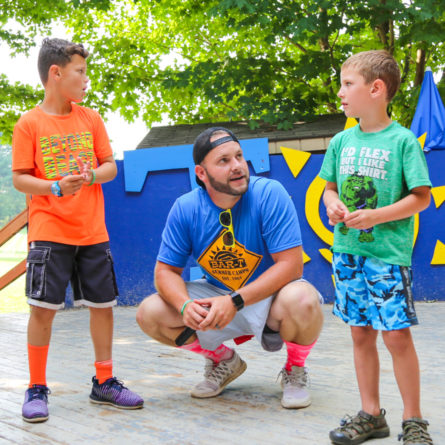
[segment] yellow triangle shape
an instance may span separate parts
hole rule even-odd
[[[323,249],[319,249],[320,254],[321,254],[326,260],[327,261],[332,264],[333,254],[331,250],[329,249],[325,249],[325,248]]]
[[[441,241],[437,240],[432,260],[431,261],[431,265],[445,265],[445,245]]]
[[[303,264],[305,264],[310,261],[311,261],[311,259],[304,251],[303,249]]]
[[[294,177],[297,177],[300,172],[310,157],[311,155],[310,153],[301,151],[299,150],[282,147],[280,147],[281,151],[286,162]]]
[[[442,205],[445,200],[445,186],[437,186],[439,187],[434,187],[430,190],[433,196],[436,207],[437,208],[438,208]]]
[[[358,125],[358,121],[354,118],[350,118],[348,117],[344,128],[345,130],[353,127],[357,125]]]
[[[426,140],[427,132],[425,132],[425,133],[418,137],[418,140],[421,146],[422,150],[424,149],[425,142]]]
[[[413,242],[413,246],[415,245],[419,231],[419,215],[418,213],[414,215],[414,225]]]

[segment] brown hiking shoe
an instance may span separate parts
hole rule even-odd
[[[332,442],[337,445],[357,445],[362,443],[368,439],[375,438],[383,438],[389,436],[390,432],[387,424],[385,418],[386,411],[381,408],[379,416],[373,416],[361,410],[355,417],[346,416],[342,420],[339,427],[331,431],[329,435]]]
[[[427,426],[430,424],[426,420],[418,418],[411,418],[402,422],[402,428],[403,432],[399,436],[399,440],[403,439],[403,445],[433,445],[433,442],[427,430]]]

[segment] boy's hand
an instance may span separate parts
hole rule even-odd
[[[88,161],[84,163],[80,157],[76,160],[78,160],[79,167],[80,169],[81,175],[84,179],[84,181],[88,184],[92,182],[93,176],[91,168],[91,162]]]
[[[327,215],[329,219],[329,224],[333,226],[341,222],[344,222],[346,217],[349,215],[349,211],[343,202],[339,199],[336,199],[331,202],[327,208]]]
[[[61,191],[64,196],[67,195],[72,195],[79,191],[82,186],[84,182],[84,179],[82,175],[68,175],[59,180],[59,184]]]
[[[361,230],[365,230],[375,226],[378,222],[376,216],[375,209],[361,209],[353,212],[348,215],[344,218],[344,224],[348,227],[357,229]]]

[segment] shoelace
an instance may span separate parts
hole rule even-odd
[[[120,391],[123,389],[128,389],[124,386],[123,382],[114,377],[112,378],[106,382],[103,383],[106,383],[111,387],[115,388],[116,386],[119,391]]]
[[[31,392],[31,396],[30,400],[39,399],[43,400],[46,399],[49,394],[51,394],[51,392],[49,388],[33,386],[31,389],[34,390]]]
[[[207,378],[212,372],[215,366],[213,361],[210,359],[206,359],[205,363],[204,376]]]
[[[302,371],[293,371],[289,373],[283,368],[280,372],[277,377],[277,382],[281,375],[284,383],[285,384],[297,385],[304,387],[309,387],[310,383],[309,374],[306,368],[302,368]]]
[[[363,416],[361,410],[357,415],[353,416],[349,415],[345,415],[340,422],[340,430],[348,434],[353,434],[357,433],[361,434],[368,431],[373,428],[378,427],[375,423],[376,416],[369,416],[365,412]],[[384,416],[386,413],[385,409],[382,408],[380,411],[380,415]]]
[[[369,420],[359,415],[353,416],[345,415],[340,422],[340,426],[341,430],[345,432],[346,434],[354,436],[356,433],[361,434],[367,431],[371,428]]]
[[[366,419],[360,416],[354,416],[346,415],[341,419],[340,424],[340,426],[343,427],[364,424],[368,422]]]
[[[226,377],[230,370],[226,363],[223,361],[219,363],[215,366],[214,362],[208,358],[205,365],[205,372],[204,374],[207,379],[215,382],[218,384]]]
[[[406,441],[410,441],[417,442],[421,440],[424,441],[425,445],[434,445],[431,438],[426,430],[424,430],[420,424],[416,422],[407,422],[404,427],[404,432],[399,434],[398,439],[399,441],[403,439]]]

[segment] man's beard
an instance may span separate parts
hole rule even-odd
[[[217,191],[223,193],[234,196],[239,196],[245,194],[248,188],[250,180],[250,176],[248,170],[245,176],[246,182],[246,186],[241,189],[235,189],[231,187],[229,183],[223,183],[218,181],[208,173],[209,172],[205,169],[208,178],[211,186]]]

